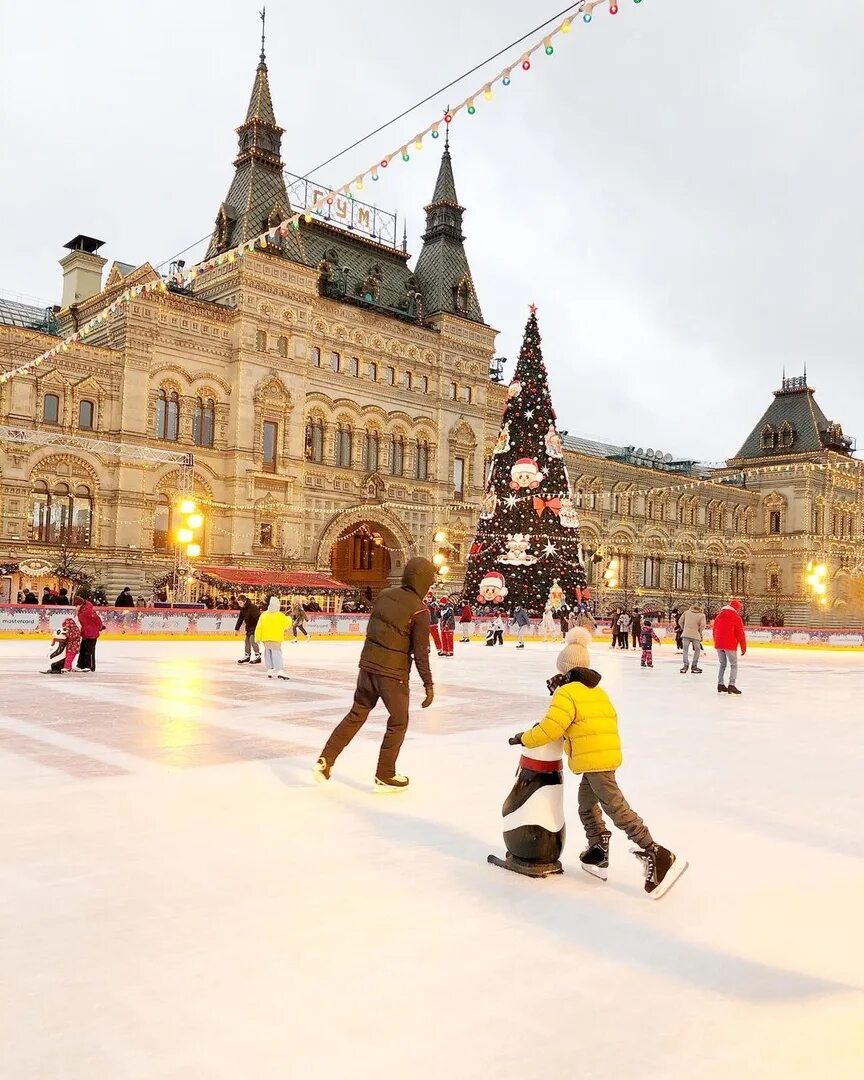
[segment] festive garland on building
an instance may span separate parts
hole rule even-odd
[[[277,225],[229,250],[157,281],[150,281],[127,289],[103,310],[62,341],[33,359],[0,375],[0,384],[27,373],[63,353],[105,323],[120,307],[141,296],[188,285],[199,276],[257,250],[266,251],[270,244],[277,245],[291,230],[299,231],[301,218],[311,223],[314,214],[341,197],[353,200],[355,191],[362,191],[367,180],[377,182],[383,172],[395,161],[410,162],[410,150],[422,150],[426,136],[439,139],[441,124],[449,125],[463,110],[469,117],[477,114],[477,100],[491,101],[495,84],[510,87],[514,73],[530,71],[533,57],[542,49],[545,56],[553,56],[555,49],[552,40],[569,33],[580,15],[583,24],[591,24],[595,8],[606,6],[614,16],[619,11],[619,0],[582,0],[566,18],[492,78],[487,80],[463,101],[446,112],[443,119],[436,119],[396,149],[374,162],[341,187],[320,195],[305,209],[292,214]]]

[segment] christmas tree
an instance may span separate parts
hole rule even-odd
[[[477,534],[469,554],[463,595],[470,602],[499,604],[509,611],[520,605],[537,614],[547,608],[573,607],[588,596],[580,546],[579,521],[572,501],[561,439],[557,433],[535,308],[532,304],[516,369],[508,390],[508,398],[487,481]]]

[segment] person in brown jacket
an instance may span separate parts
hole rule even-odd
[[[360,668],[352,708],[333,731],[313,769],[315,779],[322,782],[330,779],[331,770],[339,755],[356,735],[380,699],[389,712],[386,731],[380,750],[374,785],[376,791],[391,791],[407,788],[409,779],[395,772],[396,761],[406,733],[409,720],[409,676],[413,658],[426,691],[421,707],[426,708],[433,702],[433,685],[429,659],[430,617],[424,599],[437,575],[436,567],[426,558],[416,557],[408,560],[403,573],[401,586],[385,589],[378,596],[368,621],[366,636],[359,663]]]

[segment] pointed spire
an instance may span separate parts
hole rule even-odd
[[[262,23],[261,38],[261,48],[259,56],[260,63],[264,64],[266,59],[265,52],[266,22],[266,6],[258,13]]]
[[[450,312],[476,322],[484,322],[465,253],[462,226],[464,210],[457,197],[450,153],[448,124],[448,132],[431,203],[426,206],[426,230],[423,236],[423,244],[415,272],[423,292],[425,309],[428,314]]]
[[[238,129],[238,154],[234,161],[235,174],[227,197],[220,208],[206,256],[208,258],[259,235],[289,216],[291,208],[285,183],[281,153],[281,141],[284,130],[277,124],[273,107],[265,58],[265,8],[259,14],[262,23],[261,46],[252,93],[244,122]],[[292,230],[281,242],[282,251],[291,258],[303,261],[303,248],[299,235]]]
[[[407,253],[408,248],[407,243],[407,218],[403,223],[403,232],[402,249],[403,253]]]

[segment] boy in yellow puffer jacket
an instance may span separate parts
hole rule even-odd
[[[509,739],[511,744],[534,748],[563,738],[571,770],[582,776],[578,794],[579,816],[587,835],[588,845],[579,857],[586,872],[605,880],[607,876],[610,834],[600,809],[638,846],[632,851],[643,863],[645,890],[652,898],[659,899],[687,868],[688,863],[654,841],[643,821],[628,804],[618,785],[614,771],[623,763],[616,712],[607,694],[599,686],[601,675],[590,667],[591,634],[586,628],[577,627],[567,632],[565,647],[557,658],[558,674],[546,683],[553,696],[546,716],[532,728]]]

